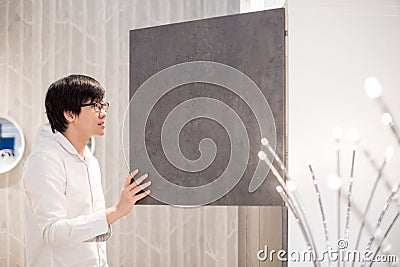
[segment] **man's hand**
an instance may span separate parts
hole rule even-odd
[[[143,184],[141,183],[149,176],[146,174],[142,175],[140,178],[130,184],[132,178],[139,173],[137,169],[131,173],[127,176],[120,194],[120,198],[117,204],[111,208],[107,209],[106,214],[108,224],[110,225],[117,220],[129,214],[136,202],[150,194],[150,190],[146,190],[146,191],[139,194],[138,193],[146,188],[151,185],[151,180]]]

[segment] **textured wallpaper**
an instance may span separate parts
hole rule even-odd
[[[239,13],[239,1],[226,0],[214,1],[203,1],[197,0],[187,1],[169,0],[136,1],[122,0],[114,1],[46,0],[31,1],[15,0],[0,0],[0,113],[9,115],[20,125],[24,132],[26,141],[25,155],[21,163],[9,173],[0,175],[0,266],[25,266],[24,253],[23,194],[20,182],[23,162],[38,142],[40,129],[47,122],[44,110],[44,95],[50,83],[63,76],[73,73],[83,73],[93,76],[105,86],[107,99],[111,102],[105,137],[97,138],[95,155],[99,160],[103,177],[103,186],[108,207],[117,201],[122,183],[128,171],[124,163],[121,135],[122,121],[128,101],[129,30],[138,28],[208,17]],[[132,214],[113,225],[113,236],[108,243],[108,258],[110,266],[237,266],[238,230],[238,207],[210,207],[191,209],[181,209],[165,206],[138,206],[133,210]]]

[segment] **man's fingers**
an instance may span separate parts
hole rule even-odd
[[[124,186],[125,188],[129,186],[131,182],[131,179],[137,174],[139,170],[137,169],[133,171],[129,174],[128,174],[124,183]]]
[[[141,184],[148,176],[148,174],[145,174],[143,175],[138,179],[133,182],[130,186],[130,190],[131,190]]]
[[[144,183],[146,184],[140,185],[131,190],[132,194],[133,192],[132,196],[136,195],[136,194],[142,190],[146,189],[147,187],[151,185],[151,181],[147,181],[149,182]]]
[[[144,198],[145,197],[150,194],[150,190],[146,190],[146,191],[140,194],[136,195],[135,195],[134,199],[135,203],[140,200]]]

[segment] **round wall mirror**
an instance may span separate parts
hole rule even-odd
[[[41,129],[40,133],[39,134],[38,146],[40,146],[48,142],[53,136],[54,135],[51,129],[51,127],[49,123],[46,123]],[[87,146],[92,153],[94,153],[95,149],[95,141],[93,136],[89,141],[87,145]]]
[[[5,115],[0,115],[0,174],[8,172],[12,169],[19,163],[22,158],[24,152],[25,146],[25,142],[22,131],[18,124],[14,120],[9,117]]]

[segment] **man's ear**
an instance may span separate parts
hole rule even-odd
[[[66,120],[70,123],[74,121],[76,116],[75,115],[72,111],[64,111],[64,116]]]

